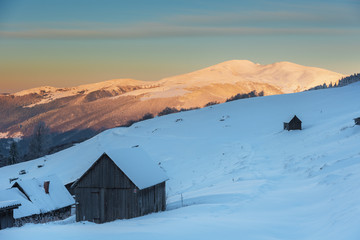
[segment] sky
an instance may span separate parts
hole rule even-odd
[[[215,0],[151,0],[123,1],[97,0],[0,0],[0,93],[17,91],[40,86],[68,87],[114,79],[127,78],[150,81],[193,71],[229,60],[244,59],[263,64],[269,64],[280,61],[288,61],[303,65],[323,68],[344,74],[360,73],[360,0],[291,0],[286,1],[252,0]]]

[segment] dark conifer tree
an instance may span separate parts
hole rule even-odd
[[[10,146],[9,155],[9,165],[12,165],[18,163],[18,158],[19,156],[17,147],[17,143],[14,141],[13,141]]]
[[[29,146],[29,155],[30,159],[38,158],[39,157],[46,155],[50,145],[50,135],[49,137],[50,131],[49,129],[44,122],[39,122],[34,128],[33,134],[30,141]]]

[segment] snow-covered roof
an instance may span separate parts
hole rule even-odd
[[[139,189],[142,189],[153,186],[164,181],[168,180],[168,178],[164,172],[150,157],[145,151],[138,147],[133,148],[109,149],[105,152],[114,162],[130,179]]]
[[[41,213],[39,208],[30,201],[27,198],[18,188],[10,188],[12,189],[8,189],[1,191],[0,192],[0,201],[5,201],[8,199],[15,199],[22,205],[18,207],[20,208],[14,209],[14,218],[16,219]]]
[[[81,177],[104,152],[108,153],[112,158],[116,159],[117,151],[121,151],[124,156],[128,154],[124,147],[127,147],[118,143],[118,138],[122,136],[109,130],[97,136],[73,147],[45,157],[0,168],[0,189],[4,190],[13,186],[14,181],[8,181],[12,179],[25,180],[56,174],[61,180],[64,185],[72,183]],[[139,148],[131,148],[132,144],[128,148],[133,149],[133,151],[136,156],[136,149],[140,151]],[[126,128],[119,128],[119,130],[126,130]],[[24,170],[25,174],[21,174],[19,173]],[[150,158],[147,153],[145,158]]]
[[[24,180],[20,180],[15,183],[13,188],[5,190],[0,192],[0,200],[4,200],[1,198],[10,198],[18,201],[22,204],[18,209],[14,210],[14,217],[19,218],[29,216],[36,214],[45,213],[69,206],[75,203],[73,198],[56,175],[51,176],[40,178],[36,178]],[[45,193],[44,186],[44,181],[49,181],[49,194]],[[16,187],[19,186],[19,189]]]
[[[103,154],[105,154],[111,158],[112,160],[126,175],[139,189],[144,189],[165,181],[169,179],[164,172],[151,158],[145,151],[138,147],[134,147],[132,148],[107,148]],[[98,158],[100,159],[102,155]],[[85,172],[83,175],[87,174]]]
[[[11,208],[15,208],[19,206],[20,204],[21,203],[17,200],[8,200],[4,201],[0,201],[0,210],[5,209]]]

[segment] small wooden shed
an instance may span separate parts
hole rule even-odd
[[[17,208],[21,205],[18,201],[14,200],[10,200],[8,201],[1,201],[0,204],[0,230],[3,229],[7,228],[12,227],[14,226],[15,220],[13,214],[13,210]]]
[[[91,221],[97,223],[102,223],[112,221],[116,219],[128,219],[159,211],[165,211],[166,205],[165,182],[168,178],[158,164],[152,161],[144,151],[139,148],[131,148],[127,149],[118,149],[111,151],[107,151],[101,155],[87,171],[73,184],[72,188],[74,189],[76,202],[76,221]]]
[[[288,123],[284,122],[284,130],[289,130],[287,131],[294,130],[302,130],[302,122],[295,114],[294,116]]]
[[[360,125],[360,117],[354,119],[355,125]]]

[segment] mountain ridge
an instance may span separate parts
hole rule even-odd
[[[245,60],[231,60],[192,72],[161,79],[157,81],[144,81],[132,79],[116,79],[90,84],[86,84],[75,87],[59,88],[48,86],[25,90],[12,94],[0,96],[0,114],[4,117],[0,119],[0,138],[23,137],[31,136],[34,128],[38,122],[44,122],[56,136],[62,136],[56,144],[65,144],[70,141],[79,141],[107,129],[128,124],[129,122],[139,120],[146,114],[156,115],[167,107],[181,109],[189,109],[202,107],[211,102],[223,103],[229,98],[237,94],[245,94],[253,91],[262,92],[266,95],[270,95],[297,92],[325,83],[337,82],[344,75],[323,69],[308,67],[288,62],[282,62],[264,65]],[[6,150],[0,150],[0,154],[7,154]]]
[[[50,86],[43,86],[20,91],[9,95],[22,96],[43,91],[51,92],[52,91],[81,91],[85,90],[92,91],[104,89],[111,89],[111,87],[124,86],[137,86],[148,87],[152,85],[160,85],[168,83],[175,80],[176,82],[180,78],[196,77],[196,79],[205,77],[197,75],[206,72],[220,71],[224,69],[232,71],[238,71],[233,75],[238,75],[241,73],[252,73],[255,69],[262,72],[271,70],[274,71],[287,71],[290,67],[297,70],[301,69],[306,72],[312,70],[317,72],[330,74],[331,78],[330,80],[334,81],[334,77],[339,79],[345,75],[337,73],[327,70],[315,67],[304,66],[294,63],[286,61],[277,62],[270,64],[263,65],[246,60],[230,60],[213,65],[202,69],[187,73],[164,78],[156,81],[145,81],[128,78],[113,79],[95,83],[78,85],[80,86],[58,88]],[[212,80],[204,83],[213,83]],[[185,79],[185,81],[189,81],[189,79]]]

